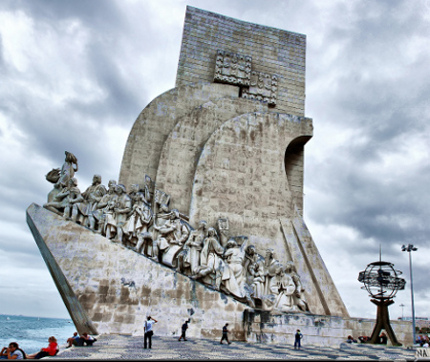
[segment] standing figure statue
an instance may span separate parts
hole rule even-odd
[[[132,201],[130,197],[126,192],[126,187],[122,184],[118,184],[115,190],[118,196],[114,210],[115,214],[116,236],[115,241],[125,244],[123,236],[124,234],[124,227],[126,223],[128,215],[132,209]]]
[[[222,218],[222,217],[217,220],[217,225],[220,237],[219,235],[219,237],[221,245],[225,248],[228,240],[229,238],[229,222],[228,218]]]
[[[139,235],[148,231],[149,226],[152,221],[153,213],[150,207],[147,203],[144,194],[141,192],[137,192],[134,197],[134,201],[132,209],[131,214],[124,228],[125,232],[128,234],[129,242],[132,244],[136,244],[136,250],[140,252],[140,247],[141,249],[143,243],[143,239],[138,237]]]
[[[305,291],[304,287],[303,287],[299,276],[296,271],[296,267],[292,261],[286,262],[285,273],[290,275],[295,285],[294,300],[294,302],[300,310],[304,312],[308,312],[309,310],[308,304],[305,298],[304,291]]]
[[[113,238],[116,232],[116,219],[115,208],[117,204],[118,195],[116,191],[117,187],[116,183],[110,187],[109,186],[109,191],[110,197],[109,197],[106,205],[103,209],[103,219],[104,221],[102,233],[109,239]]]
[[[116,185],[116,181],[111,179],[108,183],[108,191],[102,197],[98,203],[96,203],[94,210],[88,213],[89,227],[96,232],[101,234],[104,230],[105,215],[104,212],[108,205],[109,201],[116,197],[115,191]],[[96,226],[97,223],[97,228]]]
[[[188,275],[192,275],[196,273],[199,267],[200,263],[200,255],[203,245],[204,240],[207,236],[207,221],[201,220],[198,225],[198,229],[191,231],[191,232],[182,250],[178,255],[178,271],[185,273]]]
[[[243,298],[246,296],[245,287],[245,273],[244,269],[245,257],[245,251],[247,247],[248,243],[248,239],[246,236],[241,246],[239,246],[235,239],[229,239],[227,243],[226,248],[224,255],[224,259],[232,274],[229,278],[225,280],[225,287],[230,293],[239,298]]]
[[[244,271],[245,273],[246,282],[249,286],[253,284],[256,266],[259,264],[257,263],[258,255],[254,245],[250,245],[246,248],[245,253]]]
[[[265,279],[263,269],[260,265],[259,263],[256,263],[254,270],[253,281],[252,285],[254,293],[254,298],[256,298],[260,299],[264,296],[265,290],[265,284],[264,286]]]
[[[279,261],[276,258],[276,257],[275,253],[273,249],[270,248],[266,250],[264,265],[265,285],[265,294],[271,294],[270,291],[270,280],[276,275],[278,268]]]
[[[69,180],[74,177],[74,173],[78,171],[78,162],[76,157],[71,153],[66,151],[65,154],[66,154],[65,161],[60,170],[59,168],[53,169],[45,176],[46,180],[54,184],[52,189],[49,193],[47,199],[47,203],[57,202],[61,202],[63,198],[62,192],[69,187]],[[53,206],[49,207],[43,205],[48,209],[54,212],[59,213],[58,208]],[[55,198],[59,194],[61,194],[59,198]],[[59,208],[63,211],[64,206]],[[74,169],[74,163],[77,166]]]
[[[102,198],[107,192],[105,187],[101,183],[102,180],[100,175],[94,175],[93,178],[92,185],[88,187],[84,193],[82,193],[83,201],[73,204],[72,216],[72,220],[85,226],[89,226],[89,216],[97,207],[98,202],[100,202]]]
[[[145,175],[145,183],[143,188],[141,191],[143,192],[145,199],[146,203],[150,206],[152,201],[152,192],[151,194],[152,186],[152,182],[151,178],[147,175]]]
[[[75,155],[67,151],[65,151],[65,155],[66,155],[64,164],[63,164],[60,172],[60,176],[57,182],[58,183],[64,187],[68,186],[68,181],[72,178],[74,177],[75,172],[79,171],[78,170],[78,161]],[[73,166],[76,165],[76,168]]]

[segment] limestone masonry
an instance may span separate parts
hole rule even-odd
[[[142,335],[144,320],[150,315],[158,320],[154,331],[160,335],[174,335],[184,320],[190,318],[193,325],[191,335],[207,338],[218,338],[225,323],[230,323],[231,339],[270,343],[287,343],[299,327],[306,335],[310,344],[335,345],[343,341],[347,335],[369,335],[372,328],[370,321],[351,319],[303,219],[304,148],[313,135],[312,119],[305,117],[305,63],[306,39],[304,35],[245,22],[187,6],[175,88],[167,91],[150,102],[136,119],[126,143],[118,182],[110,179],[107,187],[103,186],[100,175],[95,175],[91,186],[81,193],[75,174],[78,162],[77,157],[68,151],[63,166],[48,173],[47,180],[54,184],[44,208],[33,204],[27,209],[27,220],[41,252],[75,324],[80,332]],[[400,340],[407,341],[408,324],[397,323],[393,326]]]

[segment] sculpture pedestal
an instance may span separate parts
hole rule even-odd
[[[375,326],[372,333],[370,341],[367,343],[379,344],[379,338],[380,332],[384,329],[387,333],[390,339],[393,346],[401,346],[402,344],[398,342],[394,332],[390,324],[388,306],[395,302],[391,299],[381,300],[371,299],[371,302],[377,305],[377,317]]]

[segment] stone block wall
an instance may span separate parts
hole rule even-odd
[[[252,57],[253,70],[278,76],[278,87],[277,104],[274,110],[278,112],[304,116],[305,102],[305,69],[306,39],[305,35],[242,21],[188,6],[185,18],[182,43],[177,74],[176,87],[197,82],[213,82],[217,49]]]
[[[127,187],[131,184],[144,184],[145,175],[151,176],[152,181],[156,179],[157,171],[161,153],[163,146],[169,134],[179,119],[187,115],[190,111],[204,103],[213,100],[224,97],[238,98],[239,87],[212,83],[185,86],[172,89],[155,98],[152,102],[145,107],[136,120],[131,130],[126,144],[121,166],[119,181]]]
[[[244,316],[247,342],[266,343],[289,345],[294,345],[294,335],[298,328],[304,336],[302,342],[304,346],[309,345],[339,347],[340,344],[345,342],[348,335],[352,335],[355,340],[360,336],[371,336],[376,321],[372,319],[344,318],[332,316],[301,314],[288,314],[278,315],[265,312],[246,310]],[[412,329],[411,322],[403,321],[391,321],[391,324],[398,340],[405,346],[411,345],[412,341]],[[388,345],[392,344],[389,340]]]
[[[33,203],[27,210],[28,222],[44,259],[59,290],[65,304],[79,332],[143,335],[143,323],[149,314],[159,321],[154,328],[156,334],[167,336],[178,335],[182,324],[186,319],[191,318],[189,335],[194,337],[213,338],[221,337],[222,326],[228,321],[234,339],[245,340],[243,325],[243,313],[247,306],[229,297],[150,259],[64,218]]]

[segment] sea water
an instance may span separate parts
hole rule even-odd
[[[10,342],[17,342],[20,348],[24,350],[27,354],[38,352],[40,349],[48,346],[48,338],[53,335],[57,340],[60,349],[65,347],[67,339],[72,336],[76,329],[71,319],[65,319],[34,317],[7,315],[0,315],[0,349],[8,346]]]

